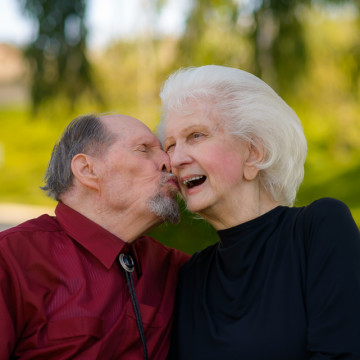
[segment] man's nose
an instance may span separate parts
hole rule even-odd
[[[162,157],[160,165],[160,170],[163,171],[171,172],[171,168],[170,159],[167,153],[163,151],[162,152]]]

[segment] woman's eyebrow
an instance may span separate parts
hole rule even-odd
[[[193,124],[195,125],[190,125],[182,129],[181,129],[179,133],[182,135],[194,130],[198,130],[196,131],[203,130],[207,130],[210,128],[206,125],[202,124]],[[171,140],[174,140],[174,136],[171,135],[171,136],[166,137],[164,140],[164,144]]]
[[[180,133],[184,133],[194,130],[207,130],[210,128],[206,125],[202,124],[193,124],[195,125],[191,125],[183,129],[182,130]]]

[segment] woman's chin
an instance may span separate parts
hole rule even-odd
[[[187,208],[190,212],[195,213],[199,213],[201,216],[201,212],[205,211],[206,210],[206,206],[205,208],[204,204],[195,203],[195,202],[190,201],[188,202],[187,203]]]

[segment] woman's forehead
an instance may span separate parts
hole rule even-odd
[[[188,108],[188,111],[184,112],[179,112],[175,110],[170,110],[167,116],[165,124],[165,132],[166,134],[173,129],[177,130],[193,126],[208,126],[213,127],[215,123],[218,123],[218,119],[215,114],[209,107],[201,106],[195,106],[197,107]]]

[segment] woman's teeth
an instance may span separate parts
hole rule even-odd
[[[206,176],[201,175],[199,176],[195,176],[191,178],[184,180],[183,183],[187,188],[191,188],[200,185],[205,182],[206,178]]]

